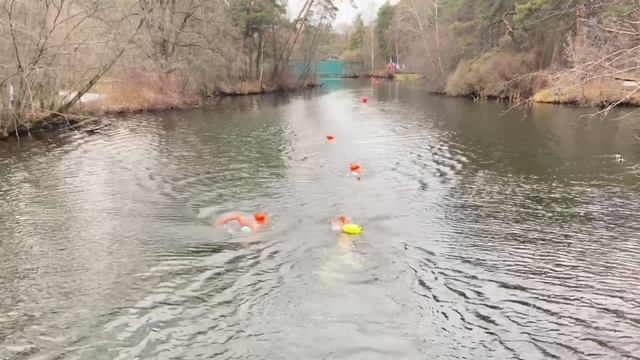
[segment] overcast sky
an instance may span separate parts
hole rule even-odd
[[[351,23],[353,19],[358,13],[362,13],[365,22],[367,22],[374,16],[378,9],[386,0],[353,0],[357,8],[352,7],[349,0],[335,0],[336,5],[340,8],[334,25],[342,23]],[[300,9],[305,0],[289,0],[289,11],[291,17],[295,17],[300,10]]]

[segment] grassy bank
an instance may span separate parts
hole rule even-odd
[[[157,111],[198,106],[208,101],[211,97],[252,95],[312,88],[322,85],[310,81],[300,85],[291,85],[289,81],[276,85],[262,83],[256,80],[235,81],[219,81],[210,89],[206,91],[189,86],[189,82],[175,75],[161,76],[137,72],[101,80],[72,107],[63,114],[58,114],[43,107],[17,113],[11,113],[11,107],[7,106],[0,114],[0,139],[12,136],[28,135],[32,131],[73,126],[90,117],[116,113],[130,113],[144,111]],[[73,97],[76,93],[61,91],[52,99],[50,108]]]
[[[395,80],[402,81],[419,81],[423,79],[424,77],[423,75],[415,73],[398,73],[396,74],[395,75]]]
[[[607,81],[602,80],[573,85],[562,84],[539,91],[533,97],[534,102],[542,103],[565,104],[583,106],[608,106],[613,104],[631,106],[640,106],[640,93],[636,92],[631,88],[625,88],[621,82],[612,79]]]
[[[448,77],[444,91],[449,96],[469,96],[477,98],[504,98],[516,101],[528,98],[547,86],[547,78],[542,76],[522,75],[535,73],[535,56],[531,54],[517,54],[494,52],[489,52],[472,61],[464,61],[460,63],[452,74]]]
[[[342,75],[341,78],[351,79],[366,78],[389,79],[393,79],[401,81],[418,81],[423,79],[425,75],[414,73],[390,73],[383,69],[384,70],[377,70],[373,72],[368,72],[359,74],[355,73]]]
[[[485,54],[471,61],[462,61],[447,79],[444,89],[432,89],[436,92],[451,96],[506,99],[516,102],[531,101],[541,103],[549,103],[579,106],[602,106],[617,105],[640,106],[640,93],[637,88],[639,83],[604,76],[598,77],[594,76],[595,80],[581,80],[571,68],[540,72],[536,60],[537,54],[533,52],[527,53],[514,53],[494,51]]]
[[[522,75],[514,74],[514,76],[494,79],[479,78],[470,86],[462,90],[454,86],[448,88],[444,91],[438,93],[450,96],[459,96],[477,98],[485,98],[504,99],[516,102],[531,101],[537,103],[559,104],[575,106],[594,107],[603,107],[612,105],[635,106],[640,106],[640,93],[634,88],[625,88],[620,81],[613,79],[570,83],[564,82],[554,82],[549,79],[558,78],[559,74],[546,74]],[[455,83],[458,79],[454,79],[450,83]]]

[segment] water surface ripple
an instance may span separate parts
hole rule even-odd
[[[501,115],[507,106],[432,96],[413,86],[383,81],[377,88],[366,82],[330,83],[324,90],[295,95],[234,98],[206,108],[108,118],[98,132],[65,132],[0,143],[0,359],[587,359],[640,359],[640,159],[640,121],[632,115],[614,121],[580,116],[589,111],[538,105],[525,117],[515,111]],[[239,236],[215,228],[212,220],[227,211],[267,211],[270,225],[254,236]],[[328,220],[344,212],[366,228],[362,236],[348,238],[332,231]],[[361,182],[349,176],[348,166],[355,161],[365,169]],[[613,160],[617,150],[626,158],[622,164]],[[326,143],[326,134],[335,134],[336,142]],[[371,100],[366,106],[358,100],[366,94]]]

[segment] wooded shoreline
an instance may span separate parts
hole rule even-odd
[[[293,92],[321,87],[322,83],[308,83],[301,87],[285,89],[275,88],[263,88],[259,91],[255,84],[238,84],[233,87],[221,89],[212,96],[194,101],[183,99],[181,103],[166,104],[162,106],[142,106],[137,108],[117,109],[108,110],[95,108],[74,111],[67,114],[51,117],[42,116],[33,120],[28,127],[24,126],[12,129],[0,135],[0,138],[29,136],[32,132],[53,131],[63,129],[83,130],[92,131],[100,122],[99,117],[107,115],[121,115],[151,112],[157,112],[205,106],[216,102],[216,98],[267,94],[281,92]],[[563,90],[545,89],[534,95],[530,100],[536,103],[557,104],[569,106],[606,108],[616,102],[616,106],[640,106],[640,96],[632,96],[622,103],[617,100],[620,93],[614,93],[608,97],[602,96],[609,91],[625,91],[621,89],[615,90],[602,85],[600,89],[595,88],[585,92],[580,93],[574,89]],[[444,91],[426,90],[425,94],[453,97],[464,97],[476,100],[488,99],[505,100],[514,103],[515,99],[502,96],[470,94],[448,94]],[[345,75],[344,79],[359,78],[381,78],[397,81],[424,81],[424,75],[414,74],[407,80],[397,80],[398,74],[394,76],[365,74],[356,74],[355,77]]]
[[[176,108],[196,105],[213,96],[256,94],[305,88],[316,81],[313,62],[322,59],[339,59],[344,62],[361,64],[361,69],[345,71],[348,78],[358,74],[374,78],[394,78],[398,80],[424,80],[430,90],[452,96],[507,99],[515,103],[541,102],[612,108],[619,105],[639,106],[640,99],[640,4],[631,0],[562,1],[490,0],[404,0],[383,3],[367,24],[359,14],[351,24],[334,24],[339,4],[334,0],[303,0],[295,14],[288,14],[289,2],[285,0],[200,0],[166,1],[133,0],[124,2],[95,0],[5,0],[0,10],[0,55],[0,137],[58,121],[80,114],[93,114]],[[385,69],[399,70],[401,74],[391,74]]]
[[[296,90],[314,83],[309,64],[316,56],[322,34],[329,31],[337,9],[332,0],[306,0],[296,17],[287,16],[287,1],[277,0],[201,0],[167,1],[132,0],[127,2],[94,0],[73,1],[69,0],[6,0],[0,8],[0,49],[6,50],[0,53],[0,137],[63,121],[77,114],[123,112],[145,109],[163,109],[190,106],[217,94],[237,95]],[[302,71],[294,74],[289,67],[290,59],[304,59]]]
[[[100,117],[110,115],[124,115],[140,113],[158,112],[207,106],[215,103],[225,97],[250,96],[256,96],[277,93],[292,93],[322,87],[323,83],[308,82],[300,86],[284,88],[268,87],[257,88],[255,83],[239,83],[235,85],[218,89],[215,93],[198,99],[190,98],[183,98],[161,104],[139,103],[135,107],[129,106],[125,108],[117,107],[102,107],[98,104],[91,104],[87,106],[74,108],[69,113],[52,116],[45,114],[31,118],[27,118],[28,122],[23,122],[20,126],[6,129],[0,136],[0,140],[12,137],[30,136],[32,132],[53,131],[62,129],[89,130],[100,121]]]

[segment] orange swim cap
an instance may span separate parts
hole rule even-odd
[[[328,135],[326,136],[327,140],[331,140],[330,141],[335,139],[336,138],[332,135]]]
[[[262,224],[266,221],[266,216],[265,214],[261,212],[258,212],[254,214],[254,219],[255,219],[257,223]]]
[[[352,171],[354,172],[360,170],[360,168],[361,168],[359,164],[354,164],[356,163],[350,165],[351,172]]]
[[[338,230],[342,228],[345,224],[349,224],[353,222],[352,221],[350,217],[344,215],[340,215],[335,218],[331,220],[331,226],[333,230]]]

